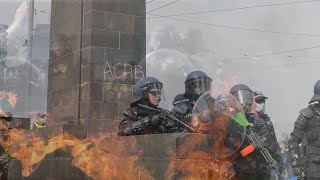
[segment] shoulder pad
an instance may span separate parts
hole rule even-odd
[[[294,126],[295,128],[304,129],[307,127],[308,119],[307,117],[301,114],[300,114],[294,124]]]
[[[266,114],[262,114],[261,117],[263,119],[266,121],[270,121],[270,117]]]
[[[129,109],[128,109],[122,113],[122,115],[130,118],[137,116],[137,108],[131,108]]]
[[[314,113],[312,109],[308,107],[309,108],[306,108],[302,109],[299,113],[304,116],[308,118],[309,118],[313,117]]]

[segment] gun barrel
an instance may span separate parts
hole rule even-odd
[[[180,120],[173,115],[169,112],[166,113],[168,113],[168,117],[174,121],[178,123],[188,131],[194,133],[192,132],[196,132],[196,130],[188,124],[184,122],[181,120]]]
[[[274,169],[278,176],[279,174],[280,176],[279,168],[276,161],[274,160],[269,152],[266,148],[261,149],[260,151],[271,168]]]
[[[258,149],[263,156],[266,161],[270,167],[270,168],[274,169],[278,176],[279,175],[280,175],[279,169],[277,163],[273,158],[269,152],[264,146],[259,138],[255,133],[255,132],[249,129],[248,129],[247,133],[248,137],[250,140],[252,145]]]
[[[139,104],[138,103],[138,107],[148,110],[159,113],[160,111],[160,109],[153,108],[145,105]]]

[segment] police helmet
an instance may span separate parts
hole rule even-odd
[[[187,101],[189,100],[182,94],[179,94],[175,96],[173,102],[173,106],[174,106],[182,102]]]
[[[260,102],[264,102],[266,98],[267,99],[269,98],[267,97],[260,91],[255,91],[254,93],[253,91],[255,100],[258,104]]]
[[[201,71],[193,71],[187,75],[185,82],[185,94],[189,97],[193,96],[194,95],[200,96],[204,93],[210,90],[211,86],[212,80],[207,74]]]
[[[229,93],[233,95],[241,104],[253,104],[254,102],[254,96],[253,92],[247,85],[241,84],[237,84],[230,89]]]
[[[163,83],[162,83],[157,79],[153,77],[145,77],[141,79],[135,84],[133,92],[133,103],[139,101],[139,100],[144,98],[148,98],[148,94],[151,89],[159,89],[155,93],[161,96],[163,93],[162,94]]]
[[[314,94],[309,103],[314,103],[312,102],[320,101],[320,80],[318,80],[314,86]]]

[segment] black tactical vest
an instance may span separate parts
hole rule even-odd
[[[320,107],[314,105],[310,105],[309,108],[313,111],[313,115],[312,117],[308,119],[306,129],[306,136],[308,143],[308,145],[320,148]],[[320,155],[320,152],[319,153]]]

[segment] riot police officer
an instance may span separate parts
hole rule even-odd
[[[140,104],[146,106],[146,107],[157,108],[160,102],[163,89],[163,85],[158,79],[151,77],[145,77],[137,82],[134,87],[133,101],[130,105],[130,109],[122,113],[122,121],[120,122],[118,135],[121,136],[138,135],[147,134],[162,133],[166,132],[165,125],[163,124],[164,116],[160,113],[156,113],[156,114],[152,112],[147,109],[141,108],[138,105]]]
[[[288,143],[290,153],[292,157],[293,162],[294,174],[300,176],[303,172],[307,179],[320,179],[320,80],[318,80],[314,86],[314,94],[312,98],[309,102],[309,106],[301,110],[299,115],[296,121],[295,120],[294,128],[291,134],[291,137]],[[302,147],[307,147],[305,148],[299,148],[299,143],[302,143]],[[306,150],[304,152],[301,150]]]
[[[175,96],[173,102],[173,106],[175,106],[181,103],[184,103],[189,100],[182,94],[179,94]]]
[[[283,163],[281,155],[281,149],[279,144],[278,143],[274,129],[273,123],[271,121],[269,116],[265,113],[266,105],[266,99],[268,99],[262,92],[258,91],[256,91],[255,93],[254,91],[255,105],[255,109],[257,113],[257,115],[264,121],[258,121],[254,124],[256,129],[256,130],[260,136],[264,138],[264,141],[267,146],[268,149],[273,156],[275,160],[276,160],[281,172],[283,169]],[[257,163],[257,167],[260,172],[271,175],[271,171],[272,171],[269,166],[264,159],[260,159]]]
[[[191,124],[191,117],[193,108],[195,103],[200,96],[204,93],[210,90],[211,86],[212,80],[207,74],[201,71],[193,71],[187,75],[185,82],[184,81],[185,87],[185,92],[183,95],[184,99],[180,97],[182,96],[176,98],[176,99],[181,98],[179,99],[183,99],[183,101],[178,101],[180,102],[176,104],[174,100],[174,107],[172,111],[176,117],[185,122],[189,124]],[[182,128],[181,131],[183,131]]]
[[[231,88],[229,93],[233,95],[241,104],[245,113],[247,119],[249,123],[253,124],[253,129],[256,134],[263,139],[262,143],[269,151],[272,157],[275,157],[277,151],[276,151],[279,146],[277,143],[267,144],[273,141],[277,141],[273,138],[275,138],[273,129],[265,129],[263,128],[268,127],[267,122],[262,119],[255,111],[254,106],[254,94],[252,90],[246,85],[242,84],[237,84]],[[271,169],[267,166],[269,166],[263,156],[257,151],[253,151],[252,153],[245,157],[238,156],[236,160],[235,167],[236,172],[239,179],[271,179]],[[246,147],[250,144],[249,139],[245,139],[243,143],[242,147]]]
[[[256,106],[256,110],[258,114],[260,117],[264,115],[266,115],[268,114],[265,114],[266,106],[266,99],[268,99],[268,97],[267,97],[260,91],[255,91],[254,93],[254,97]]]

